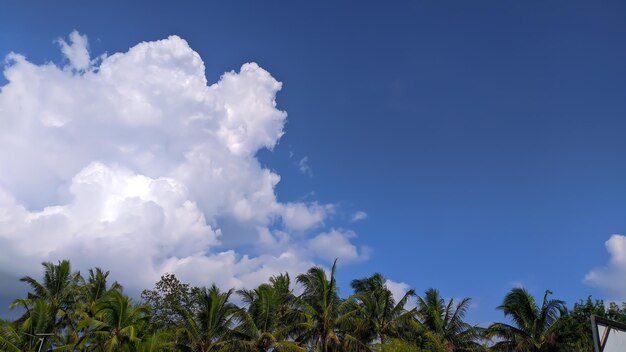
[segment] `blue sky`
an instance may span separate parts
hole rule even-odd
[[[618,1],[441,1],[355,2],[232,1],[219,3],[109,2],[88,6],[81,2],[56,3],[4,2],[0,14],[0,56],[16,51],[35,64],[66,62],[54,41],[76,30],[88,37],[91,56],[124,51],[140,42],[162,39],[174,34],[186,40],[204,61],[208,82],[216,82],[225,71],[236,70],[244,63],[254,61],[284,85],[276,97],[277,107],[289,113],[284,134],[273,151],[261,150],[257,154],[261,164],[281,176],[275,192],[280,202],[309,201],[335,205],[337,210],[324,222],[327,228],[347,228],[357,233],[354,244],[371,248],[370,258],[341,266],[339,275],[346,292],[349,280],[378,271],[421,292],[430,287],[439,288],[446,297],[471,296],[476,304],[469,316],[478,323],[501,318],[495,308],[509,288],[521,284],[539,295],[547,288],[570,303],[591,294],[597,298],[626,299],[626,292],[607,289],[610,283],[592,285],[583,281],[589,272],[610,262],[605,243],[612,235],[626,231],[626,137],[626,45],[626,3]],[[367,220],[351,223],[348,219],[357,211],[367,212]],[[299,170],[299,163],[306,156],[311,174]]]

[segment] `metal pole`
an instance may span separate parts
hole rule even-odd
[[[43,347],[45,337],[42,337],[38,340],[40,341],[40,345],[38,351],[39,352],[41,352],[41,348]]]

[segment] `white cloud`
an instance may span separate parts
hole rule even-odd
[[[40,211],[30,212],[6,195],[0,204],[4,216],[0,217],[0,238],[8,242],[9,246],[2,246],[0,263],[4,268],[13,266],[17,255],[39,263],[41,259],[56,259],[71,258],[80,266],[101,264],[114,271],[126,281],[148,279],[148,283],[158,275],[158,266],[153,265],[169,258],[182,258],[200,255],[218,243],[219,232],[214,231],[206,222],[203,214],[189,197],[186,187],[175,180],[166,178],[152,179],[119,167],[109,167],[99,163],[92,163],[74,177],[70,186],[72,201],[65,205],[47,207]],[[128,268],[141,268],[143,274],[133,278],[137,273]]]
[[[81,35],[76,31],[72,31],[69,36],[70,40],[70,45],[63,38],[57,39],[62,52],[69,61],[71,67],[77,70],[85,70],[90,67],[91,63],[88,47],[88,40],[86,35]]]
[[[310,204],[296,203],[289,203],[282,205],[281,212],[284,225],[288,229],[296,231],[303,231],[322,225],[325,218],[334,212],[334,205],[321,205],[315,202]]]
[[[407,283],[401,282],[396,282],[392,280],[387,279],[385,283],[386,286],[392,294],[395,301],[398,303],[411,288]],[[415,298],[410,298],[405,306],[405,309],[410,309],[415,308],[416,304]]]
[[[368,215],[368,214],[362,211],[358,211],[354,213],[351,220],[353,222],[359,221],[367,219]]]
[[[214,281],[224,285],[247,286],[257,284],[276,272],[305,270],[324,250],[324,243],[334,247],[328,249],[350,260],[365,258],[366,254],[351,243],[354,234],[334,230],[310,240],[311,230],[320,228],[334,211],[334,205],[314,202],[278,202],[275,190],[281,176],[261,166],[255,156],[258,150],[275,146],[283,134],[286,113],[277,109],[275,97],[282,85],[255,63],[244,64],[240,70],[225,73],[217,83],[207,85],[202,58],[180,37],[138,44],[126,52],[103,57],[98,65],[89,60],[87,37],[73,31],[69,44],[60,39],[61,49],[68,59],[73,71],[51,64],[35,65],[18,54],[9,54],[4,74],[8,82],[0,92],[0,272],[37,275],[40,261],[69,258],[81,269],[97,265],[106,268],[132,288],[146,287],[166,271],[176,273],[196,284],[207,284]],[[231,250],[235,247],[253,248],[244,254]]]
[[[308,163],[308,156],[304,156],[298,163],[298,168],[300,172],[311,177],[313,176],[312,170]]]
[[[365,248],[358,249],[355,245],[351,243],[351,239],[357,236],[354,232],[335,229],[332,229],[328,232],[324,232],[309,240],[308,246],[317,257],[330,261],[337,259],[342,263],[360,260],[366,260],[369,256],[369,250]]]
[[[585,276],[584,280],[587,284],[598,287],[605,291],[609,296],[609,298],[622,300],[626,299],[626,236],[614,234],[605,242],[605,246],[610,255],[610,259],[608,265],[604,267],[594,269]]]

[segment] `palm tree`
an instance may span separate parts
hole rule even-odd
[[[287,273],[269,277],[270,284],[278,298],[279,304],[277,308],[277,314],[279,321],[289,324],[288,320],[293,316],[293,306],[295,301],[295,297],[291,288],[291,279],[288,273]]]
[[[292,298],[291,292],[288,287],[290,277],[281,275],[277,278],[272,278],[272,284],[263,284],[253,290],[241,290],[237,292],[241,297],[247,309],[242,308],[237,310],[235,314],[240,323],[230,334],[230,340],[227,344],[227,350],[234,351],[267,352],[271,350],[279,352],[284,351],[305,351],[305,349],[299,346],[296,342],[285,339],[289,331],[289,326],[285,320],[288,320],[288,307]],[[287,284],[287,291],[285,291],[285,279]]]
[[[81,279],[83,283],[80,287],[80,295],[78,300],[75,305],[75,320],[76,330],[66,331],[65,342],[65,346],[72,346],[74,349],[95,342],[90,340],[93,337],[88,329],[90,327],[87,323],[79,323],[85,319],[90,322],[96,319],[96,314],[102,307],[103,302],[113,290],[122,293],[122,286],[115,282],[109,287],[107,280],[110,273],[99,268],[89,269],[89,276],[86,282]]]
[[[66,328],[75,329],[72,325],[75,305],[79,293],[79,289],[82,279],[79,272],[72,272],[70,262],[66,260],[62,260],[56,265],[50,262],[41,263],[44,267],[44,274],[43,281],[40,282],[29,276],[21,278],[20,281],[25,282],[30,286],[32,291],[27,294],[27,301],[44,300],[49,306],[49,310],[53,324],[52,329],[58,330]]]
[[[464,298],[458,303],[451,299],[446,303],[440,294],[438,290],[430,288],[426,291],[424,297],[417,297],[417,311],[416,316],[423,330],[422,331],[426,346],[430,346],[431,349],[442,350],[446,352],[475,351],[483,348],[478,342],[481,332],[479,328],[466,323],[463,319],[471,303],[471,298]]]
[[[2,321],[0,324],[0,350],[10,352],[15,352],[28,351],[28,349],[20,347],[24,344],[24,335],[19,332],[16,328],[7,322]]]
[[[88,328],[87,335],[92,334],[96,337],[94,343],[103,347],[105,352],[121,351],[131,348],[141,341],[140,333],[143,326],[149,319],[149,307],[140,305],[134,305],[132,301],[129,297],[118,291],[110,291],[105,298],[96,304],[95,309],[95,318],[91,318],[85,314],[80,326]]]
[[[43,299],[47,301],[55,307],[62,309],[71,305],[75,300],[77,290],[81,282],[81,277],[79,272],[72,272],[69,260],[62,260],[56,265],[50,262],[41,263],[44,267],[44,277],[41,283],[29,276],[21,278],[20,281],[25,282],[31,287],[32,291],[28,293],[28,299]]]
[[[47,302],[41,299],[19,299],[12,303],[11,308],[20,307],[26,311],[18,320],[11,324],[7,323],[0,324],[0,350],[5,351],[28,351],[47,350],[54,342],[59,340],[58,336],[42,336],[49,334],[53,330],[54,324],[53,315],[50,311],[50,307]]]
[[[239,307],[229,302],[230,297],[235,290],[232,289],[222,293],[214,283],[210,288],[195,288],[193,291],[193,302],[196,308],[188,307],[181,307],[181,314],[184,318],[182,327],[179,328],[177,345],[182,351],[201,352],[217,351],[225,345],[224,338],[233,325],[235,317],[234,314]]]
[[[551,351],[557,346],[557,336],[560,318],[560,313],[564,307],[564,301],[549,298],[551,291],[547,290],[544,295],[542,305],[537,307],[535,299],[528,291],[522,288],[513,288],[505,297],[504,302],[497,308],[513,321],[513,325],[502,323],[494,323],[487,330],[486,337],[491,338],[496,338],[497,342],[492,347],[494,351],[536,352]]]
[[[147,352],[170,351],[175,351],[172,347],[173,343],[169,334],[164,332],[158,332],[146,337],[145,337],[134,345],[133,352]]]
[[[370,341],[376,340],[383,345],[386,343],[388,338],[399,337],[409,328],[416,309],[406,310],[405,307],[410,297],[415,295],[414,289],[407,291],[401,299],[396,303],[391,291],[387,288],[383,274],[376,273],[370,277],[361,279],[353,280],[351,285],[355,292],[354,297],[355,303],[359,310],[359,316],[357,330],[360,332],[356,334],[362,339]]]
[[[297,305],[300,315],[299,321],[295,322],[294,331],[298,332],[298,341],[307,342],[324,352],[343,348],[352,351],[371,351],[365,342],[361,341],[347,329],[341,327],[351,327],[355,325],[351,320],[356,319],[358,311],[353,305],[352,297],[344,301],[339,298],[335,275],[337,260],[334,261],[329,278],[323,268],[319,267],[310,268],[307,273],[297,276],[297,282],[305,289],[297,301]]]
[[[89,276],[86,283],[82,287],[83,301],[89,306],[93,306],[106,296],[111,291],[121,291],[122,287],[119,283],[115,282],[109,287],[107,282],[109,274],[109,271],[104,271],[100,268],[93,269],[89,269]]]

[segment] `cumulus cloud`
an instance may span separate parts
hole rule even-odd
[[[614,234],[605,242],[605,246],[610,256],[609,263],[604,267],[594,269],[585,276],[584,280],[587,284],[598,287],[605,291],[609,296],[609,298],[622,300],[626,299],[626,236]]]
[[[72,31],[69,36],[70,41],[69,45],[63,38],[58,39],[58,42],[64,55],[69,61],[71,67],[77,70],[85,70],[90,67],[91,63],[88,47],[88,40],[86,35],[81,35],[76,31]]]
[[[366,258],[366,252],[352,244],[355,234],[349,231],[332,230],[310,238],[314,231],[320,232],[335,209],[333,205],[314,202],[279,202],[274,191],[281,177],[260,165],[255,154],[262,148],[272,149],[284,133],[286,113],[278,109],[275,97],[283,85],[255,63],[246,63],[239,70],[225,73],[217,83],[207,83],[202,58],[181,38],[174,36],[158,41],[140,43],[125,52],[102,57],[98,64],[90,58],[86,36],[72,31],[69,44],[59,39],[61,50],[70,62],[71,70],[51,63],[35,64],[15,52],[7,56],[4,74],[8,82],[0,92],[0,270],[6,273],[37,274],[40,261],[69,258],[81,269],[97,265],[110,269],[129,286],[146,287],[167,271],[175,273],[195,284],[207,284],[213,281],[225,286],[252,286],[281,271],[303,271],[316,260],[337,256],[349,261]]]
[[[369,256],[369,250],[365,248],[358,249],[355,245],[351,243],[351,239],[356,236],[355,232],[335,229],[331,229],[330,231],[322,233],[311,239],[308,244],[309,248],[319,257],[331,261],[337,259],[341,262],[347,262],[359,260],[366,260]]]

